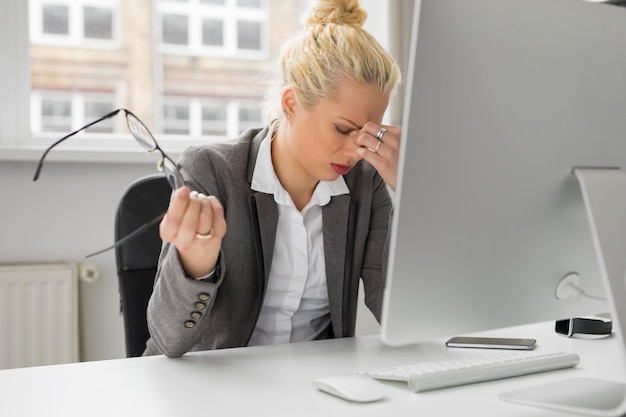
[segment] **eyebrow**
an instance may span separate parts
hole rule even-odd
[[[342,119],[350,123],[355,127],[358,129],[362,129],[363,127],[364,126],[359,126],[358,124],[354,122],[349,119],[343,117],[339,117]]]

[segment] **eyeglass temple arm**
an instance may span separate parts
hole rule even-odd
[[[149,229],[152,226],[158,222],[164,217],[166,213],[162,213],[148,222],[144,224],[129,234],[120,239],[110,246],[95,252],[86,255],[86,258],[89,258],[105,252],[112,249],[123,245],[139,236]]]
[[[40,174],[43,164],[45,158],[50,151],[59,144],[65,140],[86,129],[104,120],[112,117],[116,115],[124,109],[117,109],[98,119],[86,125],[78,130],[71,133],[58,140],[46,149],[44,153],[40,159],[35,172],[33,179],[34,182],[39,178]]]

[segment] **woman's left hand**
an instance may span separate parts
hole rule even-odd
[[[398,160],[400,144],[401,128],[387,125],[381,125],[368,121],[356,135],[355,141],[361,147],[356,151],[361,157],[369,162],[378,172],[389,187],[395,192],[398,166]]]

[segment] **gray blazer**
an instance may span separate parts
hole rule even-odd
[[[223,205],[228,229],[223,241],[219,264],[219,276],[211,282],[199,281],[186,277],[174,246],[166,243],[162,249],[153,293],[148,306],[147,317],[150,334],[145,354],[164,354],[171,357],[178,357],[189,351],[246,346],[257,321],[271,269],[278,216],[278,211],[272,195],[256,192],[250,189],[259,145],[269,131],[265,128],[248,130],[236,140],[188,148],[182,155],[179,164],[187,185],[194,190],[217,197]],[[365,161],[359,161],[344,178],[351,194],[335,196],[322,208],[324,249],[331,322],[325,337],[353,337],[355,329],[359,278],[363,279],[366,305],[380,322],[388,249],[389,227],[392,204],[386,185],[375,169]]]

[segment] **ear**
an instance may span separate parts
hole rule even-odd
[[[287,86],[283,88],[281,96],[281,106],[283,111],[288,118],[292,117],[295,113],[297,108],[297,99],[294,87],[292,86]]]

